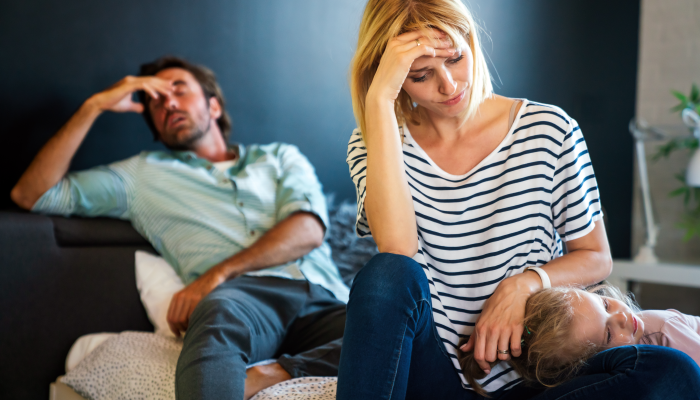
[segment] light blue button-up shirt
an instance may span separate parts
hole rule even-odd
[[[325,198],[313,167],[295,146],[279,143],[266,145],[234,146],[240,157],[232,167],[221,170],[209,161],[198,157],[192,152],[145,152],[125,160],[84,171],[69,173],[37,201],[32,211],[59,215],[106,216],[128,220],[174,268],[187,285],[210,268],[252,244],[268,230],[294,212],[305,211],[315,214],[329,227]],[[347,301],[349,292],[331,258],[329,246],[325,243],[300,259],[286,264],[248,273],[255,276],[274,276],[290,279],[306,279],[329,290],[340,300]]]

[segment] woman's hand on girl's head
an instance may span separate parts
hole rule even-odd
[[[434,37],[426,37],[422,31],[413,31],[402,34],[390,40],[382,56],[378,67],[368,91],[367,98],[382,101],[395,101],[415,59],[423,56],[436,57],[452,57],[456,51],[444,33],[433,29]]]
[[[490,363],[499,360],[507,361],[512,356],[518,358],[521,354],[521,339],[524,329],[523,322],[525,314],[525,307],[527,300],[532,293],[540,288],[539,276],[534,273],[520,274],[507,278],[500,283],[490,298],[485,302],[474,330],[468,342],[460,349],[465,352],[473,351],[475,360],[486,373],[490,373]],[[497,350],[508,350],[510,354],[499,354]]]

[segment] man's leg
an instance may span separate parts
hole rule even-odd
[[[266,277],[249,277],[243,276],[222,284],[201,302],[192,314],[176,370],[176,393],[178,399],[243,399],[247,364],[273,357],[285,337],[287,331],[297,317],[303,313],[311,295],[308,282]]]
[[[247,370],[247,378],[245,384],[246,399],[266,388],[278,383],[289,379],[307,376],[337,376],[341,345],[345,322],[345,304],[335,299],[330,293],[313,284],[310,289],[313,293],[307,306],[307,310],[321,309],[306,315],[300,316],[290,328],[284,341],[278,353],[283,353],[278,359],[276,363],[254,367]]]
[[[342,344],[342,337],[340,338],[305,352],[292,356],[285,354],[278,358],[277,363],[293,378],[312,376],[337,376]]]

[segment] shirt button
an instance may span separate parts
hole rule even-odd
[[[243,202],[239,202],[239,206],[243,207],[244,203]]]
[[[211,167],[213,166],[210,165],[206,166],[207,171],[208,170],[211,170],[213,168]]]
[[[253,230],[251,230],[250,233],[251,236],[254,236],[255,235],[255,231]]]
[[[228,181],[224,179],[224,180],[221,181],[222,184],[226,184]]]

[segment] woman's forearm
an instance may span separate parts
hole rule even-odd
[[[612,259],[603,223],[602,221],[597,221],[593,230],[585,236],[567,243],[568,254],[549,261],[546,265],[541,267],[548,274],[552,286],[572,286],[585,287],[602,281],[608,277],[612,270]],[[540,276],[533,272],[524,274],[521,278],[535,284],[533,288],[536,292],[541,286]]]
[[[381,100],[368,93],[367,99],[366,130],[363,134],[367,150],[367,158],[365,210],[372,234],[381,252],[405,255],[411,257],[418,251],[417,230],[412,198],[404,170],[403,161],[402,141],[395,115],[393,101]]]

